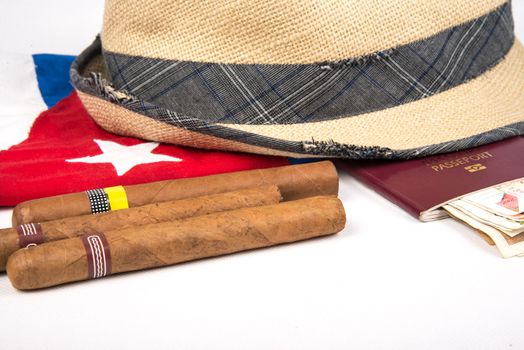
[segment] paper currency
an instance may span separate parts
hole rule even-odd
[[[520,179],[512,182],[490,188],[468,195],[444,205],[443,208],[452,216],[460,220],[489,237],[495,244],[504,258],[524,255],[524,179]]]
[[[524,219],[524,180],[518,180],[513,182],[508,183],[495,187],[486,189],[482,191],[469,195],[463,197],[463,200],[483,208],[495,214],[512,219]]]
[[[475,219],[485,224],[492,226],[497,229],[512,237],[524,232],[524,222],[515,220],[489,212],[464,200],[457,200],[448,204],[454,207]]]

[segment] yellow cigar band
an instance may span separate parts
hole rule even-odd
[[[111,211],[123,209],[127,209],[129,207],[127,197],[125,190],[123,186],[116,186],[112,187],[108,187],[103,189],[107,195]]]

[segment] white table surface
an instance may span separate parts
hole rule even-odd
[[[141,272],[132,273],[35,292],[19,292],[12,288],[5,274],[0,275],[0,349],[241,349],[524,349],[524,260],[517,258],[506,260],[471,230],[450,219],[426,224],[417,221],[395,206],[342,173],[340,196],[347,210],[348,226],[342,233],[332,237]],[[5,0],[0,5],[0,50],[20,53],[54,53],[77,54],[92,41],[101,26],[103,1],[49,0],[45,1]],[[513,0],[518,35],[524,38],[524,0]],[[0,209],[0,227],[10,226],[11,209]]]

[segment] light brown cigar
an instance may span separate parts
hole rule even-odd
[[[241,209],[180,220],[107,232],[105,236],[106,244],[97,244],[99,237],[80,237],[46,243],[32,248],[17,250],[9,259],[7,265],[8,277],[15,288],[25,290],[42,288],[112,274],[175,264],[187,261],[307,239],[337,233],[345,227],[345,213],[342,203],[336,197],[314,197],[274,205]],[[95,249],[86,247],[86,239],[93,239]]]
[[[336,169],[330,161],[295,165],[214,175],[202,177],[163,181],[129,186],[125,186],[129,207],[134,207],[153,203],[226,192],[263,185],[275,184],[279,187],[285,200],[292,200],[321,195],[338,195],[338,178]],[[13,211],[13,227],[19,224],[48,221],[68,217],[91,214],[90,202],[85,192],[69,194],[33,200],[18,204]]]
[[[271,185],[218,194],[152,204],[128,209],[92,215],[86,215],[39,223],[40,241],[46,242],[75,237],[85,234],[103,232],[131,227],[168,221],[218,212],[242,208],[275,204],[281,200],[281,195],[277,186]],[[18,233],[16,228],[0,229],[0,271],[4,271],[7,258],[14,252],[24,246],[31,237],[24,236]],[[31,228],[24,231],[29,233],[35,230]]]

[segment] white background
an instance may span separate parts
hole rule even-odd
[[[91,349],[96,348],[161,349],[491,349],[524,349],[524,260],[516,258],[504,260],[474,232],[451,219],[423,224],[347,176],[342,175],[340,197],[344,202],[349,220],[347,229],[333,237],[153,270],[122,275],[35,292],[20,292],[13,289],[5,275],[0,275],[0,349]],[[93,40],[101,25],[103,6],[102,0],[91,1],[51,0],[42,1],[2,0],[0,7],[0,49],[13,52],[36,53],[41,52],[77,54]],[[518,35],[524,38],[524,0],[513,0]],[[10,226],[10,210],[0,210],[0,226]]]

